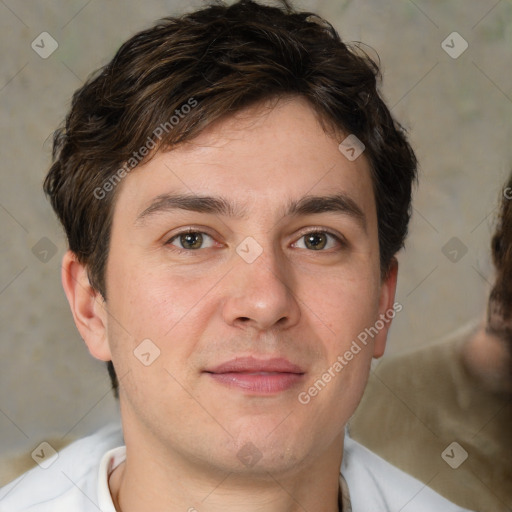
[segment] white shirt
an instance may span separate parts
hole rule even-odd
[[[37,466],[0,490],[0,512],[115,512],[108,485],[109,474],[125,459],[125,449],[121,429],[118,424],[104,428],[92,435],[75,442],[64,449],[47,469]],[[341,472],[346,482],[344,499],[351,502],[351,509],[342,512],[462,512],[467,511],[449,502],[417,480],[397,469],[353,440],[347,434],[346,438]]]

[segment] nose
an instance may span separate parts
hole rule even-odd
[[[236,261],[233,270],[228,274],[229,284],[226,293],[226,298],[223,304],[223,319],[229,325],[241,328],[253,328],[257,330],[266,330],[274,328],[287,329],[297,324],[300,318],[300,307],[293,290],[294,286],[292,270],[287,267],[285,261],[269,249],[265,249],[261,255],[253,262],[249,263],[240,258]]]

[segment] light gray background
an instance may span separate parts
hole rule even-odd
[[[480,0],[476,2],[429,0],[356,0],[305,0],[296,4],[320,13],[334,24],[345,41],[361,40],[379,53],[384,73],[384,94],[393,112],[408,129],[421,164],[421,182],[415,198],[415,210],[406,251],[400,256],[401,268],[397,298],[405,307],[395,320],[387,348],[390,354],[425,344],[482,315],[486,292],[492,276],[488,247],[500,189],[512,163],[512,1]],[[43,439],[81,436],[117,416],[117,407],[110,393],[110,383],[103,364],[92,360],[76,331],[60,283],[60,260],[65,248],[65,240],[50,207],[42,193],[41,184],[50,161],[51,135],[66,114],[72,93],[94,69],[106,63],[124,40],[158,18],[200,6],[198,1],[43,0],[39,1],[0,0],[2,59],[0,74],[1,135],[0,226],[0,305],[1,325],[0,364],[0,454],[4,459],[12,453],[30,453]],[[60,46],[48,59],[41,59],[31,47],[31,42],[47,30]],[[440,47],[443,40],[455,30],[470,44],[467,50],[455,60]],[[44,264],[31,251],[42,237],[48,237],[59,251]],[[454,236],[469,250],[459,262],[450,262],[441,249]]]

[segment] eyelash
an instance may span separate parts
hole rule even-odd
[[[171,246],[173,251],[174,250],[181,253],[192,253],[198,251],[203,248],[197,249],[185,249],[172,245],[172,242],[179,238],[180,236],[188,234],[199,234],[206,235],[214,240],[214,237],[208,233],[195,228],[188,228],[175,234],[164,244],[167,246]],[[333,238],[341,248],[345,247],[348,245],[345,238],[325,228],[313,228],[313,229],[303,232],[297,239],[294,244],[301,239],[308,235],[321,234],[325,234]],[[329,252],[333,249],[328,249],[324,250],[322,249],[317,251],[311,250],[309,252]]]

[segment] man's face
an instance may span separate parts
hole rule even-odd
[[[106,278],[109,317],[107,332],[112,358],[120,380],[120,399],[127,446],[136,441],[138,447],[231,472],[247,468],[282,471],[307,465],[341,444],[343,427],[355,409],[366,382],[372,355],[383,352],[386,327],[338,370],[332,368],[361,332],[374,324],[393,302],[395,274],[381,282],[376,210],[369,167],[364,155],[351,162],[338,150],[339,141],[325,133],[309,105],[301,99],[280,101],[274,109],[255,107],[213,125],[193,141],[161,154],[124,178],[115,206]],[[313,394],[307,392],[331,367],[331,373]]]

